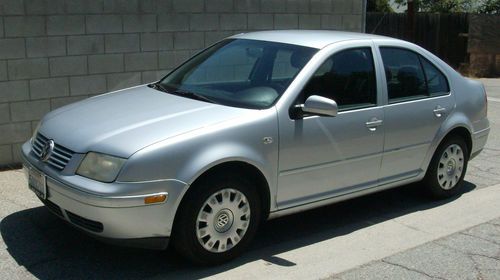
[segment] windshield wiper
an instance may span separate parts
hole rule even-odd
[[[158,82],[154,83],[148,84],[148,87],[161,91],[166,93],[170,93],[169,92],[161,83]]]
[[[211,103],[217,104],[217,102],[207,97],[190,91],[182,90],[177,90],[168,93],[176,94],[177,95],[195,99]]]

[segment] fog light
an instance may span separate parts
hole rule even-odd
[[[168,196],[167,194],[157,194],[159,195],[154,195],[145,197],[144,199],[144,203],[147,204],[161,203],[166,201]]]

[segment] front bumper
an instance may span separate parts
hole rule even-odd
[[[187,187],[185,183],[175,180],[164,180],[145,182],[117,182],[105,184],[76,175],[68,176],[60,175],[44,163],[38,160],[31,151],[31,146],[29,142],[22,146],[23,164],[27,170],[32,168],[44,173],[46,177],[47,195],[42,201],[53,213],[74,226],[100,239],[142,247],[165,247],[170,235],[177,207]],[[144,205],[144,196],[168,193],[168,199],[164,203]],[[88,191],[97,189],[96,185],[104,190],[100,193],[96,193]],[[114,190],[121,190],[117,195],[109,192]],[[128,190],[128,194],[122,191]]]

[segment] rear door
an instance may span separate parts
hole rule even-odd
[[[388,104],[384,107],[385,123],[385,137],[384,152],[380,176],[382,184],[415,176],[422,172],[422,164],[430,146],[440,127],[454,106],[454,98],[450,93],[448,81],[444,74],[434,65],[420,54],[408,49],[397,47],[385,47],[381,46],[380,51],[385,70],[388,98]]]

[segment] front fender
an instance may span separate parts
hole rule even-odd
[[[269,192],[272,196],[276,193],[278,153],[278,133],[276,112],[274,108],[266,110],[256,111],[238,118],[212,126],[198,129],[151,145],[137,152],[129,158],[119,175],[117,181],[129,182],[134,181],[145,181],[173,179],[185,182],[189,186],[200,176],[209,169],[219,164],[230,161],[238,161],[250,164],[259,169],[266,179],[270,188]],[[263,137],[269,137],[273,139],[272,143],[264,143]]]

